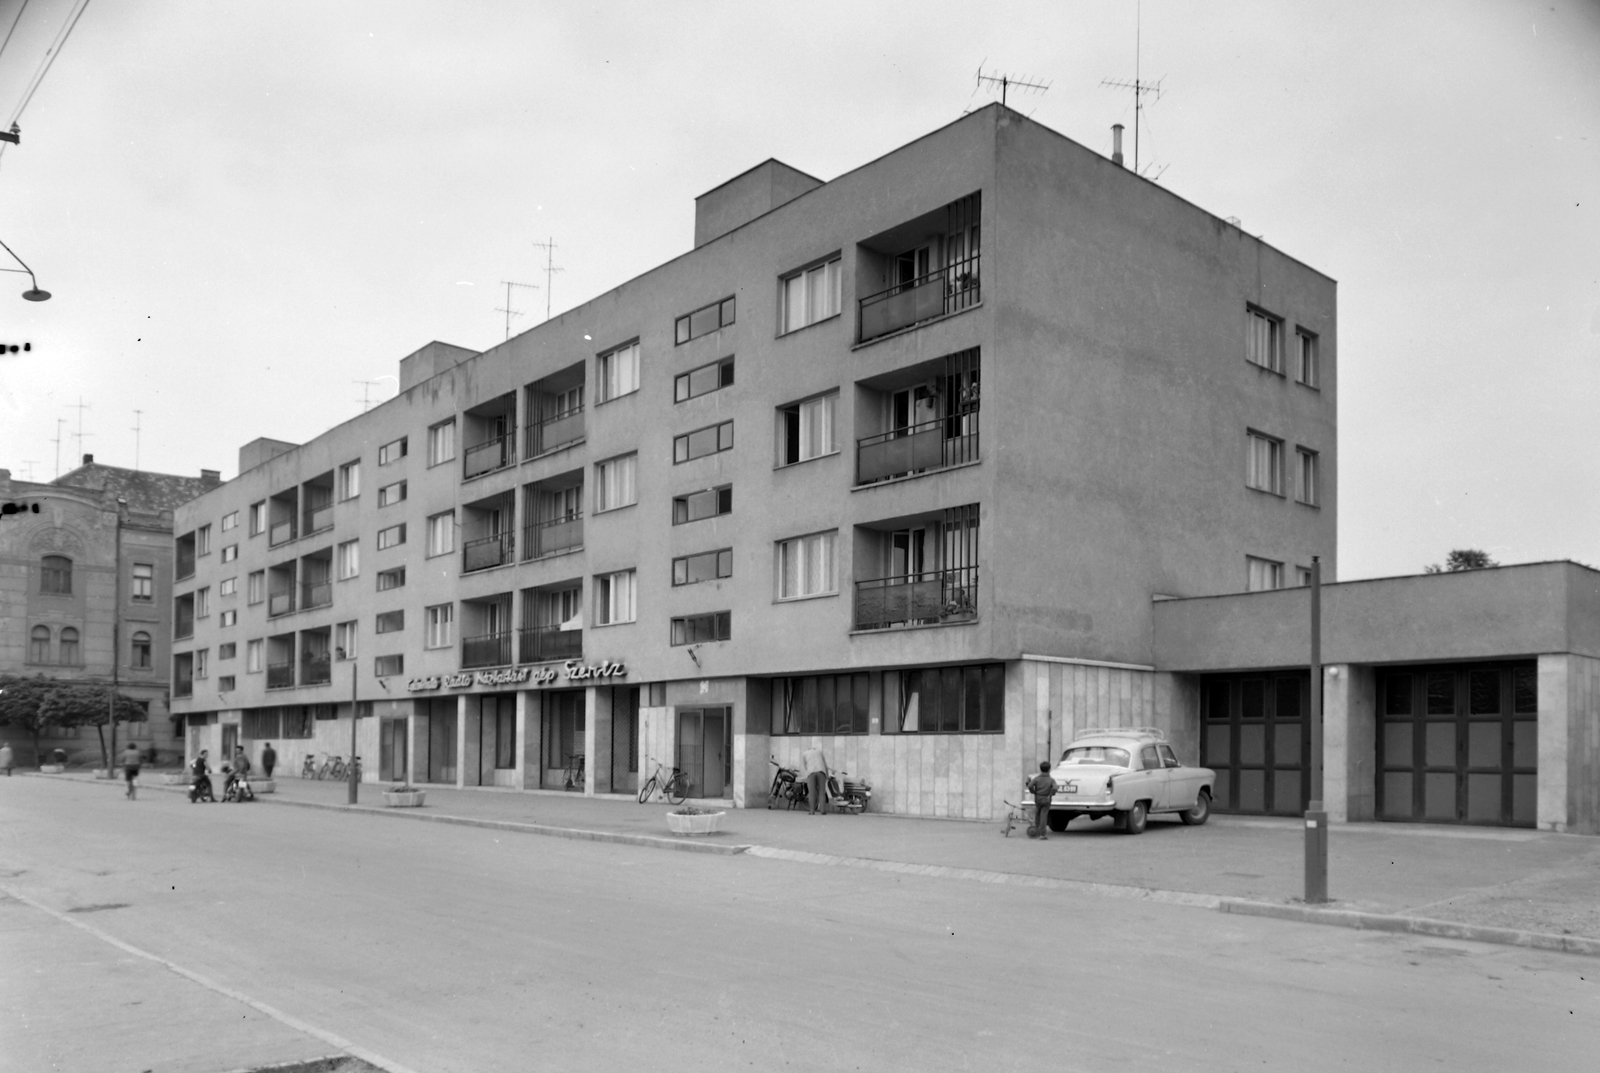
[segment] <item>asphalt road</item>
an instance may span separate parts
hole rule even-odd
[[[107,784],[0,778],[0,886],[21,896],[0,901],[0,1070],[229,1070],[330,1051],[304,1029],[350,1041],[390,1063],[419,1072],[546,1069],[1109,1070],[1594,1069],[1600,1046],[1600,960],[1502,947],[1350,931],[1028,888],[557,839],[259,804],[190,806],[180,795],[148,792],[135,803]],[[131,948],[165,959],[206,984],[128,954]],[[286,1026],[239,999],[267,1005],[301,1026]]]

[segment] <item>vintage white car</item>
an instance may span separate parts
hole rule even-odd
[[[1116,829],[1132,835],[1143,831],[1152,813],[1176,813],[1185,825],[1200,825],[1209,818],[1215,773],[1212,769],[1182,765],[1158,728],[1117,728],[1080,730],[1050,774],[1059,785],[1047,820],[1051,831],[1062,832],[1073,818],[1084,816],[1096,819],[1112,815]]]

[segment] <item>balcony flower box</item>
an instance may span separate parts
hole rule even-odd
[[[687,806],[665,814],[669,828],[675,835],[706,835],[719,831],[726,812],[719,810],[708,810]]]
[[[383,796],[386,807],[408,808],[421,807],[425,802],[425,790],[411,786],[402,785],[393,787],[384,791]]]

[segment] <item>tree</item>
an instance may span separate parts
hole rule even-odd
[[[35,762],[41,762],[39,743],[40,736],[52,728],[77,724],[57,721],[61,713],[53,712],[48,702],[53,693],[60,688],[60,684],[41,674],[30,678],[13,675],[0,675],[0,725],[15,726],[27,732],[32,739]]]
[[[30,678],[12,675],[0,675],[0,724],[20,727],[32,737],[36,762],[41,761],[39,739],[51,729],[90,725],[102,728],[114,717],[118,723],[148,720],[148,715],[142,705],[119,692],[110,700],[108,687],[63,682],[40,675]],[[100,736],[102,756],[106,766],[111,766],[102,732]]]
[[[1493,567],[1500,565],[1484,551],[1476,549],[1453,549],[1448,554],[1444,565],[1431,564],[1425,567],[1425,572],[1431,574],[1481,569]]]

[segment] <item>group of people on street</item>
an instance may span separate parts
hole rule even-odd
[[[203,748],[189,767],[192,777],[190,799],[192,803],[201,799],[214,800],[210,784],[209,752]],[[237,746],[230,764],[225,764],[222,769],[228,776],[224,789],[224,798],[237,783],[246,783],[253,766],[243,746]],[[265,778],[270,779],[276,763],[276,754],[270,742],[264,745],[262,753],[262,768]]]

